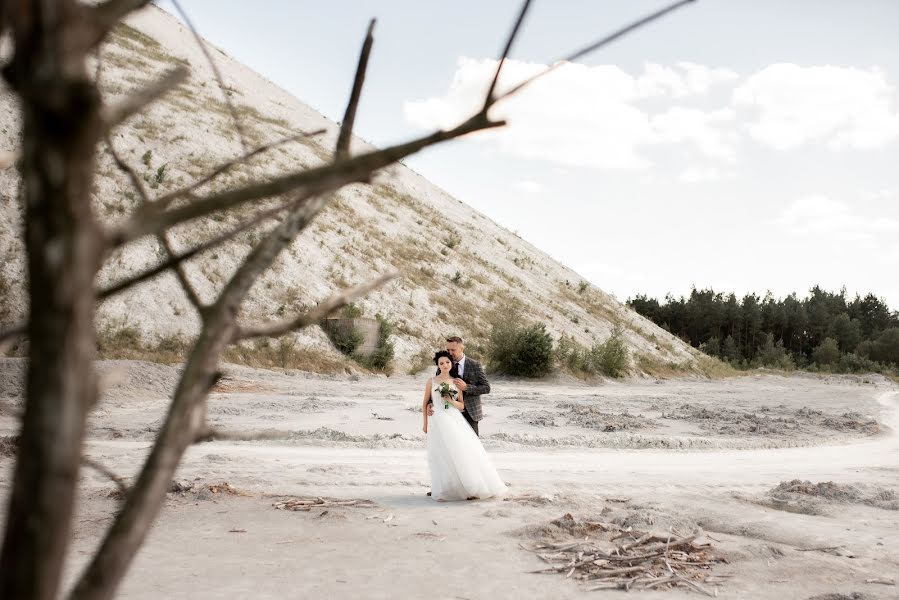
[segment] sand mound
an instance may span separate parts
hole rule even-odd
[[[202,484],[189,481],[173,481],[169,489],[169,493],[178,496],[200,501],[214,500],[216,497],[233,496],[250,496],[251,494],[238,489],[232,486],[227,482],[222,482],[207,484]]]
[[[738,410],[718,407],[713,409],[691,403],[684,403],[670,411],[662,414],[663,418],[693,422],[706,432],[726,436],[736,436],[740,435],[778,437],[787,437],[800,433],[809,433],[822,429],[845,433],[857,433],[867,435],[872,435],[880,432],[880,428],[876,420],[852,411],[839,414],[829,414],[823,411],[806,407],[791,409],[784,405],[772,406],[764,405],[753,411]]]
[[[525,411],[513,414],[509,416],[510,419],[523,421],[529,425],[537,427],[556,427],[560,425],[555,419],[559,416],[551,411],[543,410]]]
[[[827,504],[861,504],[888,510],[899,510],[899,498],[894,491],[875,486],[858,484],[856,485],[838,484],[831,481],[815,483],[805,480],[796,479],[786,482],[782,482],[770,490],[761,504],[789,512],[815,515],[826,514]]]
[[[654,424],[652,420],[640,415],[632,415],[626,410],[621,413],[611,413],[603,411],[597,406],[591,404],[577,403],[560,403],[556,406],[566,412],[563,413],[569,424],[590,429],[596,429],[607,432],[648,428]]]

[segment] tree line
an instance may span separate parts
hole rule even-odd
[[[733,293],[726,294],[709,289],[693,289],[688,297],[667,295],[662,302],[643,294],[627,300],[627,304],[639,313],[704,352],[742,368],[762,366],[848,372],[888,370],[899,366],[899,312],[891,311],[886,302],[872,293],[848,299],[845,288],[838,293],[829,292],[816,285],[805,298],[799,298],[795,292],[783,298],[775,298],[769,291],[763,298],[753,292],[740,298]]]

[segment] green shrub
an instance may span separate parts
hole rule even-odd
[[[877,337],[873,345],[871,354],[873,359],[883,363],[891,363],[895,365],[899,365],[899,328],[894,327],[883,330]]]
[[[795,364],[785,348],[782,340],[778,340],[776,345],[773,340],[773,333],[764,334],[765,340],[759,347],[757,353],[757,361],[763,366],[789,370],[795,368]]]
[[[381,315],[379,314],[375,316],[379,322],[379,336],[377,348],[371,355],[354,357],[361,364],[372,370],[383,371],[387,371],[394,357],[395,350],[394,345],[390,338],[394,330],[394,325]]]
[[[364,335],[351,325],[347,324],[337,324],[327,328],[328,333],[331,340],[339,351],[348,356],[352,356],[364,340]]]
[[[814,362],[821,366],[836,365],[840,358],[840,352],[836,340],[828,337],[823,340],[813,351],[812,356]]]
[[[716,357],[720,356],[721,352],[721,345],[719,340],[717,337],[713,337],[699,345],[699,350],[711,357]]]
[[[349,319],[358,318],[362,317],[362,310],[354,303],[348,303],[341,311],[341,317]]]
[[[492,370],[498,373],[524,377],[541,377],[550,373],[553,365],[553,345],[551,337],[542,323],[533,323],[529,325],[520,325],[510,318],[494,324],[489,341],[489,362]]]
[[[556,362],[559,367],[577,375],[584,374],[591,374],[594,372],[589,351],[583,346],[564,334],[559,340],[555,349],[555,358]]]
[[[740,363],[742,356],[739,348],[732,336],[728,335],[723,342],[721,348],[720,357],[735,365]]]
[[[853,373],[863,372],[867,373],[874,372],[884,372],[884,366],[868,358],[859,355],[855,353],[845,353],[839,358],[838,369],[840,372]]]
[[[590,352],[592,365],[594,370],[607,376],[617,378],[626,374],[629,362],[629,353],[620,328],[616,327],[609,338],[605,342],[594,345]]]

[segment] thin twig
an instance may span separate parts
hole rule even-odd
[[[178,86],[188,77],[189,73],[187,69],[179,65],[165,74],[164,76],[113,105],[104,108],[101,114],[105,129],[109,131],[130,117],[144,110],[147,106],[163,96]]]
[[[108,234],[114,245],[120,245],[132,240],[214,212],[229,209],[252,201],[293,191],[302,196],[309,198],[326,193],[350,183],[367,181],[373,173],[425,148],[474,132],[506,125],[504,121],[491,121],[481,112],[454,128],[446,131],[440,130],[405,143],[370,152],[311,169],[293,172],[264,182],[255,182],[244,187],[220,192],[197,198],[188,204],[163,212],[154,204],[146,205],[146,210],[139,210],[125,223],[114,229]]]
[[[251,219],[242,223],[236,227],[181,254],[174,256],[150,269],[128,278],[98,292],[98,299],[105,299],[137,284],[154,277],[199,254],[215,247],[235,237],[239,234],[256,226],[266,220],[275,217],[289,207],[292,203],[286,203],[258,213]]]
[[[197,43],[204,55],[217,80],[219,86],[224,98],[224,101],[230,113],[241,144],[242,149],[246,152],[248,149],[241,121],[228,93],[222,76],[207,46],[178,0],[171,0],[173,5],[192,33]]]
[[[257,337],[277,337],[284,334],[319,322],[334,311],[375,289],[398,276],[399,272],[393,271],[350,289],[344,291],[319,304],[316,308],[303,315],[271,323],[237,327],[232,338],[232,342]]]
[[[107,0],[88,9],[93,11],[90,21],[95,27],[94,45],[98,44],[106,35],[115,26],[130,13],[149,4],[150,0]]]
[[[803,552],[823,551],[836,550],[842,548],[842,546],[827,546],[825,547],[801,548],[795,548],[796,551]]]
[[[483,110],[487,110],[495,102],[494,93],[503,65],[510,52],[526,14],[531,4],[531,0],[525,0],[519,13],[519,15],[509,35],[497,65],[496,72],[486,95]]]
[[[172,201],[189,195],[197,189],[229,171],[237,165],[244,163],[257,156],[282,145],[305,138],[312,137],[325,133],[326,129],[320,129],[309,132],[303,132],[284,137],[266,144],[259,146],[240,156],[221,164],[214,168],[212,172],[187,186],[168,193],[156,199],[153,203],[155,209],[160,210],[167,208]]]
[[[198,292],[188,278],[185,267],[186,259],[183,258],[174,264],[173,268],[177,278],[190,303],[194,306],[201,315],[205,309],[205,305],[200,298]],[[163,231],[156,235],[159,242],[170,259],[174,259],[177,255],[173,247],[167,231]]]
[[[349,155],[349,150],[355,118],[367,69],[367,65],[373,42],[373,30],[376,20],[372,19],[369,24],[365,40],[362,47],[351,93],[341,126],[336,146],[335,159],[339,160]]]
[[[114,482],[122,494],[125,495],[129,492],[129,487],[123,478],[97,461],[87,456],[82,456],[82,463],[86,466],[95,470]]]
[[[127,175],[132,185],[138,193],[144,205],[149,203],[150,199],[147,192],[135,170],[117,153],[108,129],[105,132],[105,142],[110,153],[119,169]],[[202,315],[203,305],[196,290],[190,282],[184,267],[184,262],[180,261],[173,266],[177,277],[188,299]],[[176,255],[167,234],[164,230],[157,233],[157,238],[169,257],[173,259]],[[98,51],[97,82],[99,84],[101,60]]]
[[[26,334],[27,330],[27,323],[19,323],[7,329],[0,331],[0,342]]]
[[[695,0],[680,0],[672,4],[646,16],[626,26],[621,28],[593,43],[555,62],[542,71],[530,77],[499,96],[496,101],[504,99],[518,92],[538,79],[546,75],[565,63],[572,62],[607,45],[616,40],[630,33]]]

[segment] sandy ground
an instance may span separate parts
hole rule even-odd
[[[192,446],[176,478],[187,491],[173,492],[119,593],[122,598],[518,598],[574,598],[624,594],[618,591],[588,592],[588,584],[557,574],[531,574],[547,565],[525,548],[539,541],[566,541],[592,535],[582,524],[602,522],[661,532],[703,530],[702,541],[727,562],[712,567],[720,585],[706,586],[723,598],[898,598],[899,574],[899,390],[881,377],[829,377],[760,375],[724,380],[638,381],[591,386],[564,379],[540,383],[494,380],[481,437],[509,488],[510,499],[438,504],[426,496],[428,481],[419,407],[424,378],[401,377],[352,379],[228,366],[225,379],[210,399],[210,423],[224,432],[264,438],[244,441],[214,441]],[[160,422],[178,370],[148,363],[108,361],[99,365],[109,389],[92,417],[86,453],[126,477],[135,474]],[[77,575],[117,508],[111,482],[87,471],[74,534],[69,582]],[[0,437],[14,434],[21,403],[21,361],[3,358],[0,362]],[[371,500],[371,507],[317,508],[305,513],[275,510],[278,501],[311,496]],[[669,598],[700,595],[693,590],[629,592],[631,596]],[[0,457],[0,491],[8,494],[12,460]]]

